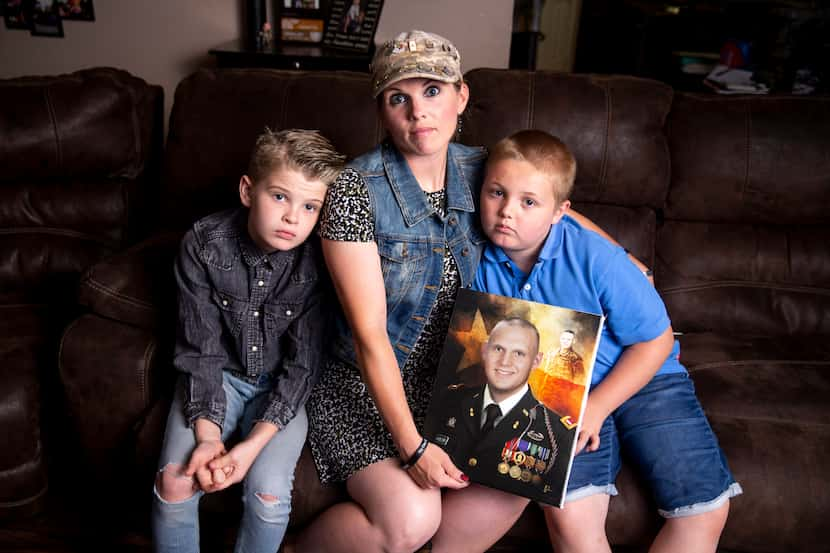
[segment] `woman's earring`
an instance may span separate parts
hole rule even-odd
[[[457,134],[461,135],[463,128],[463,122],[462,115],[459,114],[457,120]]]

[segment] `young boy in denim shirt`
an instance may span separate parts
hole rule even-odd
[[[590,392],[578,440],[564,509],[544,508],[553,547],[558,553],[611,551],[604,530],[610,496],[618,494],[614,482],[619,471],[621,448],[649,484],[661,515],[667,518],[650,551],[714,551],[727,518],[730,498],[741,493],[694,393],[694,387],[679,359],[679,352],[664,305],[645,275],[629,261],[624,250],[580,226],[566,214],[577,165],[566,146],[546,132],[524,130],[498,143],[490,153],[481,196],[481,224],[491,242],[485,250],[473,286],[478,290],[606,315],[606,319],[593,372]]]
[[[183,238],[175,269],[179,295],[179,321],[174,363],[182,375],[168,419],[154,495],[153,528],[157,551],[199,551],[198,506],[201,496],[243,480],[243,514],[234,551],[277,551],[288,523],[294,469],[306,436],[307,422],[304,404],[318,376],[326,320],[321,279],[325,273],[316,242],[307,240],[315,226],[329,185],[343,167],[344,159],[318,132],[298,130],[275,132],[268,130],[258,138],[247,169],[238,186],[243,206],[201,218]],[[224,443],[237,427],[241,430],[241,440],[227,452]]]

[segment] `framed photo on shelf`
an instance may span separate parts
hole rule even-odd
[[[3,0],[2,4],[4,21],[7,29],[12,29],[31,30],[31,6],[27,0]]]
[[[35,0],[32,9],[32,14],[31,35],[36,36],[42,36],[62,38],[64,35],[62,21],[56,0]]]
[[[323,42],[325,46],[366,53],[371,49],[379,18],[383,0],[331,0],[329,15]]]
[[[58,9],[62,20],[95,21],[93,4],[93,0],[57,0]]]
[[[327,0],[280,0],[280,12],[278,20],[279,41],[284,42],[312,43],[320,43],[323,39],[325,23],[325,16],[327,5]]]

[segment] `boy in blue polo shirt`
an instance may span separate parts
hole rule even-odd
[[[661,515],[667,519],[649,551],[714,551],[726,521],[731,497],[741,494],[694,392],[694,387],[679,359],[679,351],[663,301],[641,271],[631,263],[623,249],[582,228],[566,214],[576,171],[576,161],[561,140],[539,130],[522,131],[499,142],[490,153],[481,196],[482,227],[491,241],[483,254],[474,285],[477,290],[606,315],[593,375],[563,510],[544,508],[550,536],[556,552],[611,552],[604,530],[610,496],[618,494],[614,482],[619,471],[621,448],[650,485]]]

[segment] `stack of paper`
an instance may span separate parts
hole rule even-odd
[[[769,88],[765,84],[755,82],[752,78],[754,72],[745,70],[728,67],[724,65],[718,65],[705,77],[704,84],[713,88],[718,94],[765,94],[769,92]]]

